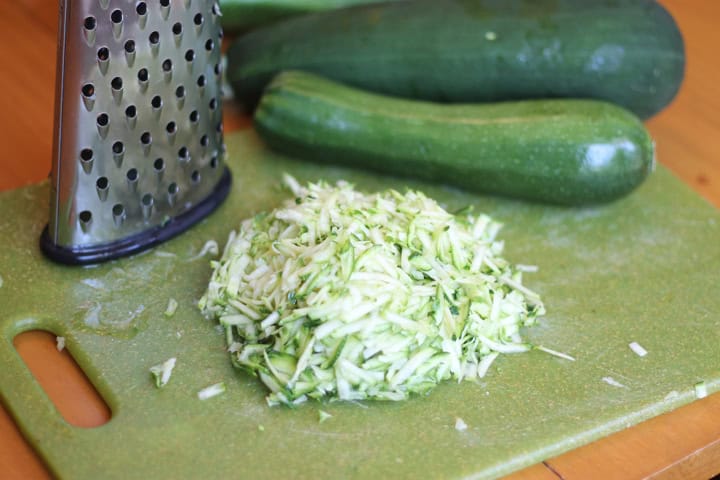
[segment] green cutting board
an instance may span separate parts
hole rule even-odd
[[[492,478],[525,467],[694,400],[694,383],[705,381],[710,392],[720,390],[720,214],[661,167],[637,192],[611,205],[577,209],[544,206],[468,194],[448,188],[345,169],[308,164],[271,154],[250,130],[228,137],[228,164],[234,174],[234,190],[220,210],[187,233],[145,254],[92,268],[64,267],[43,259],[36,244],[47,218],[48,185],[43,184],[0,194],[0,342],[0,398],[55,475],[66,479],[162,478]],[[296,409],[267,407],[258,380],[231,368],[222,333],[195,308],[211,273],[208,258],[193,259],[209,238],[223,244],[230,230],[244,218],[277,205],[284,195],[279,186],[280,173],[286,171],[303,181],[349,179],[362,190],[418,187],[453,209],[471,204],[505,222],[506,255],[512,262],[539,265],[539,273],[526,274],[525,283],[542,294],[549,312],[540,325],[526,331],[529,340],[576,356],[575,363],[537,352],[500,357],[482,382],[444,383],[429,395],[398,403],[308,403]],[[12,337],[28,329],[45,329],[66,338],[68,348],[112,409],[112,421],[96,429],[79,429],[65,423],[12,346]],[[171,357],[179,359],[169,385],[157,390],[147,369]],[[197,391],[220,380],[228,384],[226,394],[204,401],[197,400]],[[171,296],[180,302],[172,319],[162,315]],[[642,359],[627,347],[635,340],[650,352]],[[333,415],[327,422],[318,423],[319,407]],[[456,417],[465,420],[468,430],[455,430]],[[609,377],[625,386],[608,385],[602,378]]]

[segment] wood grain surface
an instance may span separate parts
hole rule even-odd
[[[0,159],[0,191],[38,182],[48,176],[51,159],[57,25],[57,3],[47,0],[5,0],[0,8],[0,139],[3,149]],[[666,480],[706,479],[720,472],[720,393],[704,399],[512,475],[512,480],[591,479],[635,479],[650,478]],[[660,0],[675,17],[685,37],[688,63],[685,82],[674,104],[646,123],[657,144],[658,160],[714,205],[720,206],[720,66],[717,49],[720,44],[720,0]],[[38,378],[55,401],[60,411],[80,422],[101,422],[104,414],[102,404],[88,391],[56,388],[58,375],[78,376],[69,355],[53,352],[55,340],[44,334],[31,334],[16,343],[16,347]],[[37,456],[27,445],[9,415],[0,404],[0,479],[41,479],[51,477]],[[246,128],[251,122],[235,106],[225,105],[225,125],[228,130]]]

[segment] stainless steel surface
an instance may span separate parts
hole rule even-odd
[[[220,46],[222,33],[217,2],[207,0],[63,0],[61,4],[53,166],[51,176],[51,208],[48,231],[50,239],[57,246],[74,248],[107,244],[167,224],[172,218],[189,210],[211,194],[224,173],[221,98],[221,65]]]

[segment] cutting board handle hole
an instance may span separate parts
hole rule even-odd
[[[28,368],[67,423],[80,428],[94,428],[106,424],[111,418],[111,410],[72,356],[68,348],[59,349],[56,335],[42,330],[31,330],[19,334],[13,338],[14,347]]]

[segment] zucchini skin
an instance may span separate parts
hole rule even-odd
[[[255,107],[264,86],[282,70],[304,70],[377,93],[440,102],[484,102],[540,98],[590,98],[604,100],[623,106],[643,118],[650,117],[671,102],[680,87],[684,76],[685,56],[682,36],[672,16],[654,0],[415,0],[362,6],[295,17],[250,32],[235,41],[228,52],[228,77],[239,100],[251,109]]]
[[[629,193],[644,180],[654,167],[654,145],[641,121],[630,112],[607,102],[569,99],[531,100],[490,104],[450,105],[394,98],[363,91],[308,73],[289,71],[281,74],[268,86],[255,114],[255,129],[271,148],[291,156],[328,163],[341,164],[449,184],[469,190],[562,205],[581,205],[608,202]]]
[[[282,18],[300,15],[313,12],[329,10],[362,4],[377,3],[385,0],[220,0],[219,4],[223,13],[222,20],[223,28],[229,32],[243,32],[278,20]]]

